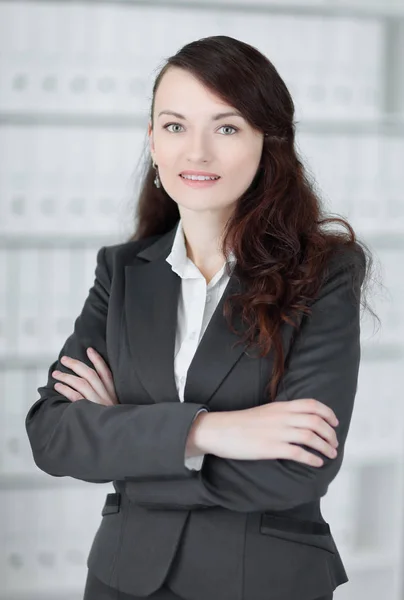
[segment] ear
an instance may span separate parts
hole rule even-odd
[[[154,163],[154,157],[155,149],[154,145],[153,134],[152,125],[150,121],[149,120],[148,127],[148,133],[149,143],[150,153],[153,160]]]

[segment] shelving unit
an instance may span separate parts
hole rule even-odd
[[[133,6],[138,7],[145,6],[170,8],[174,9],[178,7],[190,10],[194,9],[215,12],[219,11],[257,13],[262,14],[275,14],[297,16],[323,16],[336,17],[345,16],[366,19],[372,18],[391,19],[404,17],[404,8],[400,0],[390,0],[384,3],[374,0],[369,2],[346,0],[314,0],[310,1],[304,0],[299,1],[293,0],[276,1],[272,0],[255,0],[250,3],[246,0],[129,0],[81,0],[81,4],[93,5],[111,4],[127,7]],[[70,0],[26,0],[24,4],[66,4]],[[13,0],[0,0],[3,4],[15,2]]]
[[[102,246],[122,242],[131,234],[138,161],[146,143],[146,128],[153,73],[164,58],[189,41],[209,35],[228,34],[256,46],[270,58],[288,85],[296,104],[297,142],[306,163],[314,175],[330,212],[348,218],[357,232],[377,255],[390,299],[377,294],[371,305],[382,318],[382,331],[373,335],[373,322],[363,321],[362,361],[356,403],[342,468],[322,502],[323,515],[329,522],[351,581],[334,592],[335,600],[404,599],[402,564],[404,559],[404,431],[398,377],[404,354],[404,323],[399,302],[404,288],[401,275],[404,246],[404,171],[401,165],[404,152],[404,81],[401,74],[404,51],[404,1],[357,1],[185,0],[86,0],[76,4],[65,0],[0,1],[0,150],[4,158],[0,164],[0,278],[7,283],[0,291],[0,388],[3,401],[0,410],[0,506],[0,558],[1,600],[77,600],[82,597],[86,568],[85,561],[109,486],[47,476],[34,466],[23,421],[72,327],[94,278],[96,251]]]

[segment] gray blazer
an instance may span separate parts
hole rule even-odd
[[[323,467],[314,467],[292,460],[230,460],[207,454],[201,471],[187,470],[184,461],[186,439],[194,417],[202,407],[210,411],[240,410],[270,402],[264,391],[272,371],[273,353],[264,358],[245,352],[245,345],[232,346],[239,338],[230,332],[222,313],[224,299],[242,286],[234,273],[198,347],[188,371],[184,404],[179,401],[173,373],[175,330],[180,279],[165,260],[173,243],[175,228],[161,236],[100,248],[97,257],[96,277],[71,336],[67,339],[56,361],[50,366],[47,384],[38,389],[40,396],[27,413],[26,427],[36,466],[54,477],[68,476],[90,482],[113,482],[115,493],[108,494],[86,566],[103,582],[131,595],[149,595],[165,582],[176,593],[190,600],[308,600],[331,592],[348,579],[329,526],[321,514],[320,501],[341,467],[356,392],[360,354],[360,289],[366,269],[363,252],[344,251],[334,255],[328,266],[327,277],[311,314],[302,318],[298,336],[289,324],[282,327],[287,367],[275,401],[312,397],[331,407],[337,416],[338,458],[330,459],[309,447],[301,446],[324,459]],[[107,407],[85,400],[72,403],[54,389],[53,369],[72,372],[59,361],[63,353],[91,365],[86,353],[87,346],[95,347],[111,368],[120,405]]]

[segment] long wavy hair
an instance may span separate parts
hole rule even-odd
[[[227,258],[231,249],[237,258],[234,274],[245,284],[245,292],[228,297],[224,305],[224,315],[230,328],[237,334],[231,322],[233,311],[238,309],[246,332],[239,342],[257,346],[262,357],[274,348],[274,367],[268,391],[273,400],[285,368],[281,332],[283,321],[297,327],[299,313],[311,314],[310,301],[314,300],[323,282],[325,270],[330,256],[337,247],[344,246],[365,255],[366,263],[365,279],[362,285],[366,287],[372,262],[371,253],[365,244],[359,242],[351,225],[344,218],[325,216],[314,182],[300,160],[295,144],[294,104],[288,89],[272,63],[253,46],[228,36],[221,35],[208,37],[189,43],[168,59],[157,75],[153,87],[150,119],[152,128],[155,97],[161,79],[171,66],[182,68],[198,78],[201,83],[234,108],[238,109],[251,126],[266,133],[260,163],[253,181],[249,187],[237,201],[234,211],[225,228],[221,250]],[[132,241],[163,234],[172,229],[180,219],[178,206],[165,190],[154,185],[155,172],[149,151],[141,179],[135,217],[137,222],[135,231],[128,241]],[[327,229],[331,223],[342,225],[345,231]],[[362,293],[361,304],[368,306]]]

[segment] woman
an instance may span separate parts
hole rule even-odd
[[[320,500],[340,469],[355,397],[360,356],[360,296],[371,260],[346,221],[323,217],[319,200],[295,151],[294,104],[285,84],[269,60],[250,45],[226,36],[214,36],[186,44],[161,70],[155,81],[148,130],[150,153],[138,203],[136,233],[125,243],[99,249],[95,280],[72,332],[49,371],[49,378],[27,416],[26,425],[36,464],[46,473],[94,482],[113,482],[115,493],[108,494],[89,557],[85,599],[286,600],[329,600],[338,585],[349,581],[328,524],[321,515]],[[345,226],[345,233],[324,228],[334,222]]]

